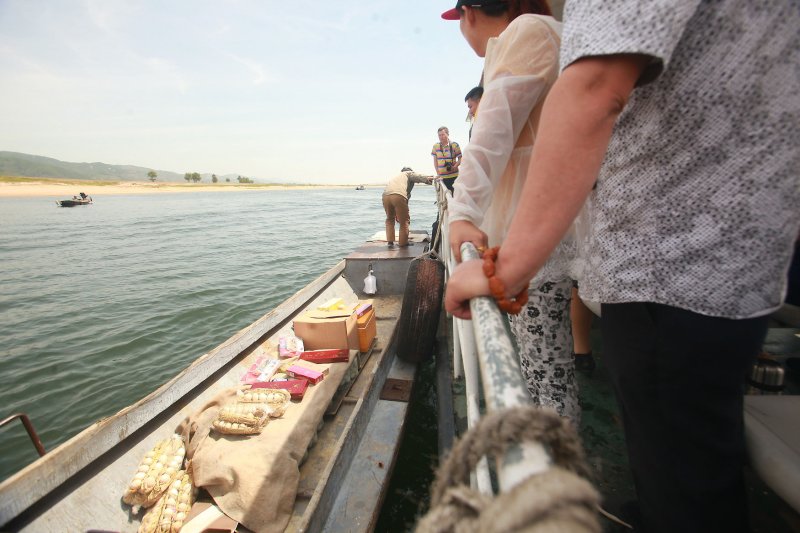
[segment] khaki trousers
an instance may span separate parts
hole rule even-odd
[[[386,220],[385,224],[387,241],[391,243],[395,241],[395,220],[400,224],[399,245],[405,247],[408,243],[410,218],[407,199],[398,194],[383,195],[383,204],[386,214]]]

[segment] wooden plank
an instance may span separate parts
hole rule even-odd
[[[337,444],[331,460],[321,478],[318,489],[310,501],[302,518],[289,529],[293,531],[324,531],[323,526],[350,467],[356,451],[367,427],[384,381],[390,372],[392,364],[396,358],[393,351],[389,352],[384,350],[379,361],[368,377],[369,383],[356,403],[346,427]],[[408,404],[400,404],[407,408]]]
[[[358,357],[357,353],[354,349],[351,353],[352,355],[348,365],[348,369],[330,402],[328,407],[325,412],[325,416],[334,416],[338,411],[344,398],[357,378],[360,370],[358,362]]]
[[[164,411],[276,327],[292,316],[303,306],[335,281],[343,273],[345,263],[342,261],[274,309],[249,326],[241,330],[211,351],[201,356],[174,378],[138,402],[105,419],[99,421],[0,484],[0,525],[4,525],[39,500]]]
[[[346,531],[351,533],[372,531],[380,511],[380,505],[391,475],[405,424],[408,404],[397,402],[380,400],[376,406],[362,441],[357,451],[347,476],[340,484],[336,500],[324,526],[320,531]]]
[[[370,346],[366,352],[358,352],[357,356],[358,360],[358,364],[359,370],[362,369],[373,353],[376,347],[378,339],[377,340],[377,336],[372,342]]]

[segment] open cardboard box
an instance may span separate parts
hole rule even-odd
[[[351,306],[343,310],[335,310],[331,311],[315,309],[307,311],[294,319],[294,334],[302,340],[306,350],[335,349],[346,349],[359,350],[359,341],[357,319]]]

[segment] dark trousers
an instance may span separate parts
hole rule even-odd
[[[454,187],[453,185],[457,178],[445,178],[441,180],[448,189],[449,189],[451,193],[454,193]]]
[[[794,254],[791,262],[788,277],[788,284],[786,302],[795,305],[800,306],[800,239],[795,244]]]
[[[766,334],[768,317],[740,320],[710,317],[668,306],[650,303],[602,304],[603,357],[610,373],[622,414],[630,463],[646,532],[733,532],[749,530],[742,470],[745,458],[743,430],[743,386],[746,374],[760,350]]]

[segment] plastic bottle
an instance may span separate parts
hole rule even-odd
[[[369,268],[369,272],[367,276],[364,281],[364,293],[369,295],[373,295],[377,293],[376,279],[373,273],[372,265],[370,263]]]

